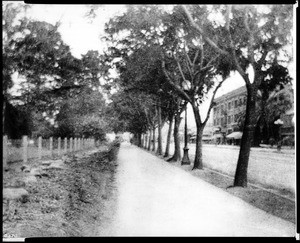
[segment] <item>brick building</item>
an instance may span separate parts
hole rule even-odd
[[[224,135],[227,135],[235,131],[239,131],[238,123],[237,123],[240,113],[244,112],[246,108],[247,92],[246,88],[247,87],[243,86],[219,97],[214,100],[216,104],[213,109],[213,125],[215,129],[216,133],[220,133]]]
[[[240,130],[238,122],[239,117],[244,114],[246,109],[247,93],[246,87],[242,86],[215,99],[216,104],[213,109],[213,121],[214,133],[215,137],[219,139],[224,142],[226,136],[232,133]],[[282,121],[283,119],[283,124],[281,130],[281,139],[287,137],[294,138],[294,123],[293,125],[294,109],[292,108],[284,114],[279,115]],[[291,102],[293,103],[293,87],[288,85],[285,90],[292,97]],[[274,101],[280,98],[280,91],[275,97]]]

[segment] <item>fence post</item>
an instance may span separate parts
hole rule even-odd
[[[53,154],[53,137],[51,137],[49,138],[50,148],[50,155],[52,158]]]
[[[38,138],[38,159],[41,160],[42,158],[42,138],[40,135]]]
[[[77,138],[74,138],[74,150],[76,153],[77,149]]]
[[[70,152],[72,152],[73,148],[73,138],[71,136],[70,141]]]
[[[26,136],[22,136],[22,140],[23,154],[23,162],[26,163],[27,163],[28,159],[28,153],[27,155],[28,149],[27,151],[28,147],[28,137]]]
[[[8,151],[7,142],[7,135],[3,136],[3,168],[4,170],[7,166]]]
[[[62,155],[61,154],[61,137],[59,137],[58,140],[58,156]]]
[[[64,141],[64,153],[67,153],[67,138],[65,136]]]

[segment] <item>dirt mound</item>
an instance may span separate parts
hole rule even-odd
[[[29,183],[23,178],[28,178],[28,172],[24,172],[21,168],[23,165],[19,162],[10,165],[8,171],[4,172],[4,187],[10,186],[13,180],[25,181],[25,183],[21,184],[28,193],[28,200],[11,200],[9,204],[7,200],[3,200],[3,238],[10,237],[18,237],[22,238],[35,237],[53,237],[76,236],[99,236],[108,228],[114,217],[115,201],[115,194],[114,175],[117,164],[112,155],[108,156],[107,151],[112,147],[102,147],[90,154],[84,153],[75,154],[68,156],[64,156],[63,161],[51,161],[43,165],[47,167],[46,172],[41,177],[41,173],[37,173],[35,177],[37,181]],[[33,160],[27,165],[31,168],[37,168],[41,165],[41,161]],[[113,148],[111,152],[116,153],[117,149]]]

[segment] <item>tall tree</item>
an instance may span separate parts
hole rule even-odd
[[[94,136],[95,138],[103,140],[108,127],[106,119],[104,118],[106,110],[106,106],[105,101],[102,94],[97,90],[93,91],[87,87],[84,89],[80,89],[81,92],[75,96],[70,96],[63,101],[60,108],[55,120],[57,124],[57,127],[55,131],[55,135],[63,137],[76,136],[83,136],[87,137]]]
[[[196,119],[200,127],[202,122],[199,118],[199,102],[202,102],[207,92],[214,86],[214,81],[212,78],[216,73],[212,65],[216,61],[215,52],[208,44],[204,55],[201,49],[203,45],[202,41],[194,35],[191,28],[187,25],[182,25],[181,21],[184,17],[181,8],[176,8],[170,14],[157,6],[130,6],[125,14],[114,19],[109,22],[106,30],[111,40],[115,38],[117,33],[125,33],[125,37],[120,40],[114,42],[113,50],[125,59],[134,54],[134,47],[144,55],[139,55],[150,65],[157,65],[157,62],[162,64],[160,68],[153,69],[157,72],[162,73],[164,77],[164,81],[168,83],[170,89],[181,99],[191,103],[194,108]],[[200,137],[203,131],[199,128],[198,139],[195,161],[195,168],[202,168],[201,143],[202,139]],[[192,89],[186,93],[182,85],[186,80],[185,75],[191,74]],[[180,114],[182,111],[182,107],[178,107],[179,112],[175,117],[175,123],[174,130],[177,142],[178,133],[178,126],[180,122]],[[176,146],[174,160],[180,158],[180,152],[178,147],[179,141],[174,145]],[[175,51],[177,56],[165,57],[170,51],[173,55]],[[148,51],[152,55],[150,59],[144,57]],[[139,76],[149,75],[148,69]],[[196,42],[197,47],[192,46],[193,42]],[[205,120],[201,128],[203,128],[207,120]],[[184,63],[181,63],[180,59],[184,59]],[[151,86],[155,83],[151,79]],[[148,63],[155,58],[156,61]],[[208,58],[210,53],[213,58]],[[135,72],[139,75],[139,70]],[[213,104],[211,101],[211,108]]]
[[[58,109],[60,100],[63,100],[63,96],[70,90],[74,88],[78,88],[77,81],[80,71],[80,61],[72,56],[68,46],[64,44],[58,31],[59,24],[53,25],[40,21],[34,21],[21,16],[26,12],[26,6],[22,5],[19,6],[12,3],[4,4],[3,14],[4,18],[3,25],[3,32],[4,36],[3,41],[3,75],[4,85],[3,94],[4,98],[3,107],[3,125],[5,125],[5,107],[7,102],[14,104],[23,104],[28,113],[32,113],[45,111],[52,113]],[[19,83],[18,94],[13,94],[10,89],[14,85],[12,78],[12,74],[17,74]]]
[[[253,143],[254,146],[258,146],[262,139],[263,139],[265,143],[269,143],[270,135],[268,127],[270,127],[270,123],[274,123],[274,118],[281,114],[284,114],[291,106],[292,102],[292,98],[286,93],[282,92],[282,90],[287,90],[287,87],[291,85],[291,78],[289,74],[288,69],[282,65],[278,63],[277,59],[274,59],[273,63],[267,69],[263,71],[264,75],[263,79],[258,89],[258,99],[256,107],[257,107],[257,121]],[[282,96],[280,102],[274,101],[274,96],[278,95]],[[274,105],[278,106],[278,110],[274,109]],[[275,116],[274,112],[278,113]],[[282,95],[279,94],[282,93]]]
[[[149,105],[146,101],[150,102],[151,98],[149,95],[141,94],[130,92],[123,92],[119,91],[119,92],[111,96],[112,101],[110,104],[109,114],[112,119],[111,125],[113,128],[114,132],[123,132],[127,131],[132,133],[134,135],[135,143],[139,146],[141,146],[141,135],[147,131],[148,127],[146,110],[148,109]]]
[[[258,88],[262,81],[263,77],[262,72],[267,65],[274,60],[275,56],[279,56],[280,52],[286,44],[291,41],[292,11],[292,5],[271,5],[261,8],[258,6],[234,6],[229,5],[225,6],[214,6],[210,9],[213,14],[217,14],[222,17],[221,21],[212,20],[207,17],[207,21],[198,22],[197,16],[193,15],[191,10],[195,6],[182,6],[192,26],[202,38],[208,44],[226,60],[231,61],[231,69],[235,70],[241,75],[245,82],[247,90],[247,102],[246,107],[245,122],[235,177],[234,182],[234,186],[247,186],[247,172],[251,145],[257,116],[255,108],[257,99],[256,96]],[[249,75],[249,67],[253,70],[254,76],[252,81]]]
[[[173,89],[182,99],[191,104],[194,114],[197,129],[196,138],[196,151],[193,169],[203,169],[202,154],[202,138],[204,128],[209,118],[211,110],[214,104],[213,101],[215,95],[222,83],[229,74],[229,70],[220,65],[219,56],[213,49],[199,38],[187,23],[184,13],[180,7],[176,7],[170,15],[166,16],[166,27],[164,33],[166,37],[165,41],[174,44],[166,46],[162,60],[162,68],[169,84]],[[206,99],[209,92],[212,92],[212,96],[207,113],[204,119],[201,117],[199,108]],[[198,8],[196,13],[203,18],[207,18],[207,13],[206,8]],[[172,25],[173,22],[177,23]]]

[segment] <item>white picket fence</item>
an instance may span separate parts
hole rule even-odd
[[[59,157],[65,154],[72,153],[84,150],[91,149],[95,147],[98,141],[93,138],[59,138],[55,138],[51,137],[47,139],[40,137],[36,139],[29,139],[28,136],[23,136],[21,140],[9,140],[7,136],[3,136],[3,168],[7,167],[7,162],[19,161],[23,161],[25,163],[30,159],[41,159],[44,157],[49,157],[51,158],[55,156]]]

